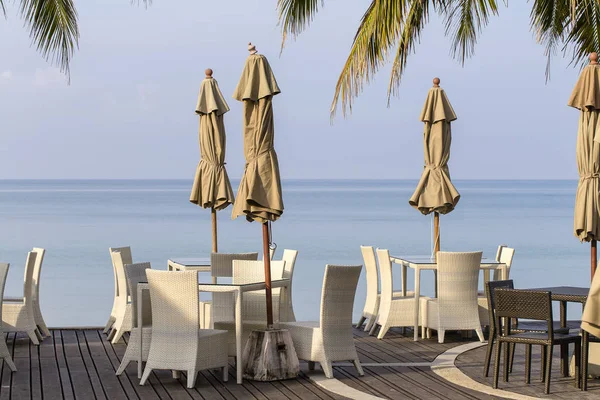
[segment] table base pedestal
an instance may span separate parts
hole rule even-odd
[[[274,329],[270,330],[256,330],[252,332],[247,342],[243,352],[243,378],[260,381],[272,381],[296,378],[299,372],[299,361],[289,331],[284,329]]]

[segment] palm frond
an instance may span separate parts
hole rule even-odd
[[[573,45],[572,63],[583,65],[586,64],[589,53],[594,52],[600,52],[600,3],[596,0],[581,0],[577,5],[576,12],[573,18],[570,30],[565,40],[565,46],[563,50],[569,45]]]
[[[388,86],[388,106],[389,106],[392,95],[397,95],[400,84],[401,77],[407,62],[407,58],[410,53],[414,51],[414,47],[420,38],[420,34],[426,23],[428,18],[429,8],[429,3],[426,1],[413,1],[411,4],[405,19],[399,39]],[[446,3],[438,5],[445,9]]]
[[[3,16],[6,17],[6,9],[4,3],[4,1],[2,0],[0,0],[0,11]]]
[[[395,46],[401,33],[410,0],[373,0],[363,16],[351,47],[350,53],[339,77],[330,111],[333,119],[335,115],[340,97],[342,111],[345,116],[351,110],[353,98],[358,96],[362,92],[364,85],[369,83],[372,77],[387,60],[391,49]],[[411,3],[419,3],[424,0],[418,0]]]
[[[463,65],[467,58],[473,55],[477,37],[483,26],[487,25],[490,15],[498,15],[498,7],[495,0],[456,0],[450,2],[449,6],[445,13],[446,35],[451,35],[453,39],[451,52],[454,58],[459,58]]]
[[[77,13],[72,0],[21,0],[21,13],[30,31],[30,36],[40,52],[46,59],[51,61],[59,66],[59,68],[69,76],[69,71],[70,61],[73,55],[75,49],[78,45],[79,33],[77,22]]]
[[[572,0],[534,0],[530,16],[531,22],[530,24],[532,29],[536,34],[536,41],[546,46],[545,54],[547,58],[546,67],[546,80],[550,80],[550,74],[551,60],[554,55],[559,44],[564,42],[565,36],[572,14]]]
[[[324,5],[324,0],[278,0],[277,3],[278,17],[282,32],[282,38],[281,49],[283,50],[288,34],[292,34],[293,39],[309,26],[318,10],[319,4]]]

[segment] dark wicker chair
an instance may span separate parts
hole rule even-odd
[[[525,382],[530,383],[531,359],[532,345],[542,345],[542,358],[545,386],[545,393],[549,394],[550,389],[552,354],[553,345],[560,345],[563,350],[570,343],[575,343],[575,387],[580,387],[581,336],[554,332],[551,299],[551,292],[546,292],[523,290],[515,290],[498,288],[494,290],[495,298],[496,349],[493,387],[497,389],[500,366],[500,355],[502,343],[511,344],[526,344],[525,373]],[[539,321],[545,321],[546,332],[516,332],[512,327],[512,319],[529,319]],[[505,352],[504,367],[504,381],[508,383],[509,361],[509,352]]]
[[[600,342],[600,338],[589,334],[586,330],[582,330],[582,358],[581,362],[582,364],[581,368],[582,382],[581,388],[583,391],[587,391],[588,377],[588,372],[589,350],[589,343],[592,342],[596,342],[596,343]]]
[[[513,280],[499,280],[497,281],[490,281],[486,283],[485,291],[487,296],[489,317],[490,324],[488,342],[484,367],[484,377],[488,377],[491,360],[491,356],[494,346],[496,332],[495,313],[495,301],[494,290],[497,288],[514,289]],[[513,320],[512,333],[535,332],[547,333],[547,326],[544,322],[536,321],[523,321]],[[570,328],[560,328],[560,322],[554,322],[554,333],[568,333]],[[514,357],[514,344],[510,344],[510,353],[509,372],[512,373],[512,369]],[[543,367],[540,379],[543,379]],[[563,357],[563,349],[561,349],[561,357]]]

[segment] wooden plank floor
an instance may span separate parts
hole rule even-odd
[[[94,329],[52,330],[52,336],[44,340],[40,346],[32,345],[26,335],[10,333],[6,340],[19,371],[12,373],[4,364],[0,370],[0,400],[47,399],[70,399],[269,399],[280,400],[341,399],[345,398],[326,391],[309,379],[306,363],[301,364],[302,372],[298,379],[271,383],[247,381],[242,385],[235,384],[235,370],[232,362],[228,383],[222,383],[219,371],[204,371],[199,374],[195,388],[190,390],[185,387],[185,381],[173,380],[169,371],[157,371],[152,374],[147,385],[141,387],[138,383],[136,363],[132,363],[121,377],[114,375],[126,348],[125,342],[114,345],[110,344],[100,330]],[[334,374],[337,379],[354,389],[383,398],[398,399],[478,399],[491,397],[451,383],[438,376],[427,366],[365,366],[365,376],[359,378],[353,367],[339,365],[334,367]],[[391,330],[384,340],[378,340],[354,329],[358,353],[363,363],[400,363],[431,362],[444,351],[470,341],[447,333],[447,343],[439,345],[435,339],[412,342],[412,332],[408,331],[406,336],[399,330]],[[551,398],[600,398],[600,382],[591,380],[589,393],[584,394],[570,386],[570,380],[556,378],[553,384]],[[457,361],[457,365],[473,379],[489,385],[492,380],[480,378],[485,347],[465,353]],[[519,393],[542,397],[543,387],[536,382],[530,385],[522,384],[523,354],[517,353],[514,376],[509,384],[500,384],[504,388]],[[539,360],[534,362],[533,378],[539,371]],[[314,374],[321,375],[322,371],[318,370]]]
[[[530,384],[525,384],[525,345],[517,345],[513,369],[513,373],[509,375],[509,382],[503,382],[502,372],[500,375],[498,388],[529,396],[559,399],[600,399],[600,380],[588,379],[588,392],[583,392],[574,387],[573,377],[562,377],[560,373],[559,348],[555,345],[552,370],[550,396],[544,395],[544,385],[540,380],[541,363],[539,346],[535,346],[532,352],[531,375]],[[490,369],[490,375],[487,379],[483,377],[483,361],[485,357],[486,346],[463,353],[458,357],[455,364],[463,372],[473,379],[488,386],[492,387],[494,366],[492,358]],[[573,352],[573,346],[569,349]],[[501,369],[503,364],[501,360]]]

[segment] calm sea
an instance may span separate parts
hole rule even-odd
[[[24,264],[27,252],[34,246],[47,248],[41,283],[41,304],[47,323],[52,326],[96,326],[104,324],[112,305],[113,274],[108,251],[109,247],[132,246],[134,262],[151,261],[153,268],[166,269],[167,258],[207,256],[211,250],[210,212],[188,202],[191,181],[109,180],[103,181],[0,181],[0,261],[11,263],[6,290],[7,295],[22,295]],[[372,245],[389,249],[392,254],[426,255],[431,253],[431,217],[422,215],[407,204],[417,181],[294,180],[283,182],[285,209],[283,217],[273,225],[274,240],[278,246],[277,258],[285,247],[299,250],[294,279],[294,303],[297,319],[318,319],[320,292],[325,264],[362,264],[359,245]],[[454,182],[462,196],[455,211],[441,217],[441,245],[443,250],[456,251],[484,250],[484,256],[494,257],[498,244],[507,244],[517,249],[511,274],[517,287],[564,285],[589,286],[589,244],[581,244],[572,234],[572,216],[577,181],[459,181]],[[231,221],[229,208],[219,213],[219,250],[223,252],[261,251],[261,226],[241,219]],[[365,284],[364,275],[359,285],[355,305],[355,319],[364,304]],[[426,294],[432,291],[432,273],[423,273],[422,282]],[[569,317],[580,317],[580,310],[573,306]],[[414,279],[409,271],[409,288]]]

